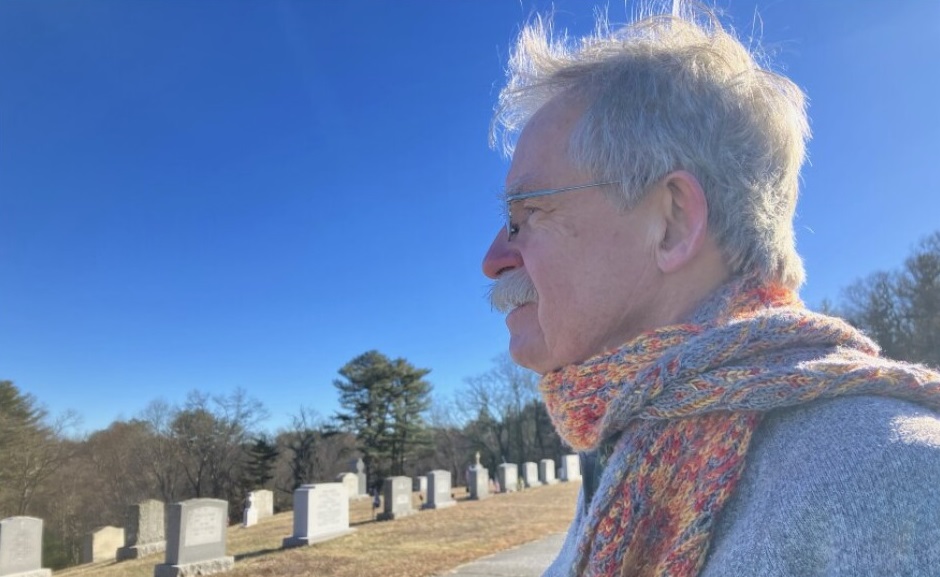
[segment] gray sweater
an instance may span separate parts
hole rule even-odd
[[[700,577],[799,577],[940,576],[940,417],[909,402],[877,397],[847,397],[769,413],[754,434],[740,483],[715,525],[711,547]],[[584,509],[582,500],[571,531],[578,531]],[[553,570],[564,573],[559,564],[565,556],[563,551]]]
[[[719,518],[702,577],[751,576],[940,576],[940,420],[936,414],[904,401],[872,397],[849,397],[771,413],[757,430],[748,454],[746,468],[736,491]]]

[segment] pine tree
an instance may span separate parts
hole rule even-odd
[[[844,309],[844,316],[878,342],[886,356],[940,367],[940,232],[936,232],[925,239],[915,248],[898,271],[889,272],[879,271],[852,285],[846,290],[847,303]]]
[[[431,371],[417,368],[401,358],[392,360],[375,350],[360,355],[342,367],[338,373],[344,378],[333,381],[340,394],[339,403],[343,409],[334,416],[342,428],[356,435],[358,448],[362,454],[367,473],[374,481],[389,474],[398,475],[403,474],[406,461],[425,442],[423,413],[429,408],[431,385],[422,379]]]
[[[259,436],[254,439],[248,449],[248,460],[245,480],[251,489],[262,488],[274,477],[274,468],[280,452],[275,442],[270,441],[264,436]]]

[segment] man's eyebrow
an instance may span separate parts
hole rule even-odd
[[[514,196],[540,190],[546,190],[548,187],[540,186],[535,183],[523,179],[510,186],[505,188],[503,192],[505,198],[510,199]]]
[[[515,195],[521,194],[525,192],[523,183],[517,183],[503,189],[503,193],[504,197],[511,197]]]

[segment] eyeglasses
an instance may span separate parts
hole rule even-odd
[[[512,203],[532,198],[552,195],[564,192],[614,184],[619,184],[619,181],[610,181],[551,189],[546,189],[506,195],[505,199],[506,205],[506,223],[507,239],[511,240],[518,231],[518,226],[513,224],[511,211]]]

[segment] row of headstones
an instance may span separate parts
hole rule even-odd
[[[230,564],[224,553],[224,528],[227,524],[227,505],[225,501],[200,499],[171,505],[169,518],[165,518],[164,502],[149,500],[129,507],[124,528],[110,526],[99,528],[84,539],[81,554],[82,563],[87,563],[111,560],[124,561],[166,551],[166,566],[171,567],[189,563],[198,558],[213,555],[207,569],[223,569]],[[42,530],[43,520],[30,517],[13,517],[0,521],[0,576],[39,577],[50,575],[50,570],[41,568]],[[267,489],[248,493],[243,513],[243,526],[250,526],[273,513],[273,493]],[[356,483],[354,493],[365,494],[365,477],[363,460],[359,459],[352,463],[352,476]],[[158,565],[154,575],[173,574],[175,570]],[[170,549],[165,538],[165,527],[170,536]],[[219,518],[219,503],[225,504]],[[218,528],[217,519],[223,523],[222,530]]]
[[[228,502],[216,499],[194,499],[169,505],[169,516],[164,517],[164,504],[153,499],[128,508],[126,531],[116,527],[107,527],[97,531],[86,540],[84,555],[97,562],[95,552],[103,553],[123,540],[124,546],[116,549],[116,560],[133,559],[165,550],[165,562],[155,566],[154,577],[178,577],[182,575],[207,575],[227,570],[234,566],[234,558],[225,554]],[[303,485],[294,492],[293,534],[283,540],[283,547],[307,545],[335,538],[352,532],[349,526],[349,506],[350,492],[344,482]],[[0,576],[47,577],[52,571],[41,568],[42,519],[27,517],[13,517],[0,520]],[[383,488],[384,508],[379,520],[389,520],[413,514],[412,491],[422,489],[422,478],[392,477],[385,480]],[[427,499],[421,508],[436,509],[454,505],[450,471],[436,470],[425,476]],[[533,487],[556,482],[554,460],[546,459],[537,464],[530,462],[523,465],[523,485]],[[254,491],[246,501],[244,524],[273,514],[273,494],[269,491]],[[504,464],[499,467],[500,488],[506,493],[518,486],[518,471],[516,464]],[[581,477],[576,454],[563,457],[560,473],[561,480],[571,481]],[[485,488],[470,486],[471,498],[483,498],[488,492],[488,473],[478,462],[470,470],[473,479],[487,479]]]
[[[157,500],[149,500],[128,507],[125,528],[109,526],[97,529],[84,539],[81,553],[82,563],[111,560],[124,561],[166,551],[166,566],[186,564],[207,554],[223,559],[209,565],[221,567],[231,566],[224,554],[224,534],[228,516],[228,506],[226,500],[196,499],[170,505],[169,516],[165,517],[165,504]],[[29,517],[14,517],[0,520],[0,576],[41,577],[51,575],[50,570],[41,568],[42,519]],[[273,492],[260,489],[249,494],[245,511],[246,519],[258,519],[273,515]],[[161,569],[159,565],[157,575],[177,575],[174,569]]]
[[[488,469],[480,464],[478,454],[476,463],[467,470],[467,484],[471,499],[482,499],[488,497],[492,491],[503,493],[513,492],[521,488],[529,488],[553,484],[559,481],[565,482],[581,480],[580,461],[578,454],[570,454],[562,457],[561,465],[556,478],[555,463],[553,459],[543,459],[537,464],[533,462],[522,463],[521,476],[518,465],[511,463],[506,463],[498,465],[497,476],[495,486],[491,482]]]
[[[166,564],[155,567],[155,577],[174,576],[199,573],[181,571],[179,567],[191,560],[198,560],[210,554],[214,565],[223,570],[234,565],[234,558],[224,556],[225,541],[224,534],[227,523],[227,501],[212,499],[196,499],[171,505],[168,521],[170,540],[162,541],[163,527],[163,502],[149,501],[140,505],[152,511],[159,507],[160,542],[140,542],[141,547],[132,547],[133,553],[128,558],[166,550]],[[42,532],[43,519],[20,516],[0,520],[0,576],[31,577],[49,577],[52,570],[41,568]],[[114,528],[126,539],[123,529],[108,526],[104,532],[96,531],[94,535],[102,536],[97,545],[102,548],[105,542],[114,540],[117,534]]]
[[[456,504],[451,491],[451,476],[449,471],[438,470],[430,472],[427,476],[420,476],[413,479],[404,476],[385,478],[382,492],[383,502],[383,511],[377,518],[381,520],[390,520],[410,515],[415,513],[412,502],[412,492],[417,491],[425,492],[427,496],[422,508],[433,509],[448,507]],[[578,455],[567,455],[562,458],[562,463],[556,479],[554,459],[543,459],[537,464],[533,462],[523,463],[521,478],[518,465],[513,463],[505,463],[498,466],[498,491],[504,493],[514,492],[521,487],[530,488],[553,484],[559,481],[575,481],[581,479],[580,462]],[[476,463],[468,471],[468,487],[471,499],[484,499],[490,495],[490,481],[488,469],[479,464],[479,456]],[[295,512],[295,534],[298,532],[297,516]],[[295,492],[295,511],[299,508]]]

